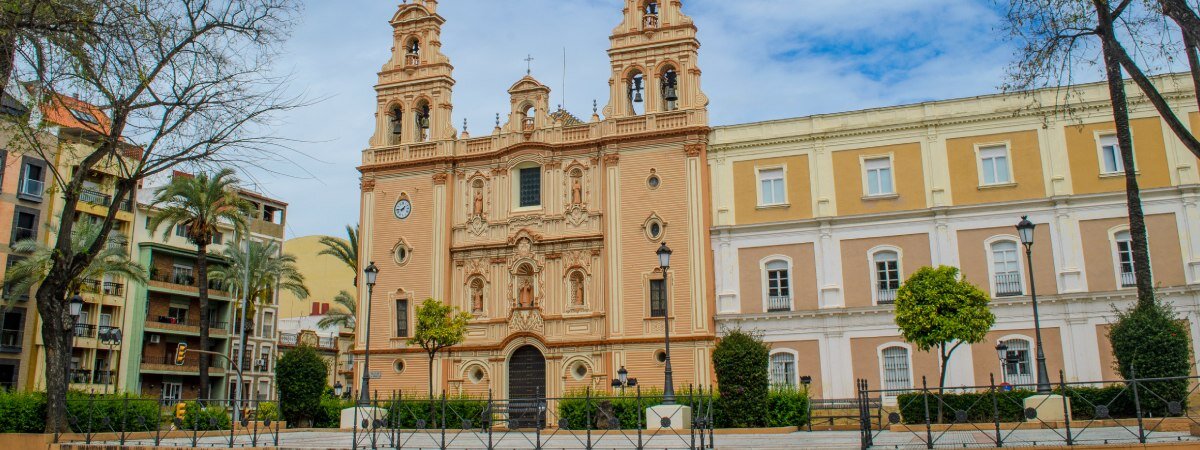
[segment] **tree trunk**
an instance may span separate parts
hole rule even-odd
[[[201,242],[197,244],[197,277],[196,281],[198,290],[200,314],[200,329],[199,344],[200,350],[209,350],[209,311],[207,261],[207,243]],[[199,396],[201,400],[210,400],[209,383],[209,367],[210,355],[202,353],[199,356],[199,381],[200,385]]]
[[[429,355],[428,380],[429,397],[432,403],[434,396],[433,372],[433,367],[435,362],[436,352],[430,352]]]
[[[1118,46],[1121,45],[1116,40],[1112,17],[1105,0],[1092,0],[1097,12],[1098,25],[1098,34],[1101,39],[1107,79],[1125,176],[1127,204],[1134,266],[1134,271],[1139,303],[1144,304],[1154,300],[1150,260],[1147,242],[1147,234],[1141,202],[1129,122],[1128,108]]]
[[[17,41],[16,20],[16,14],[6,14],[0,13],[0,28],[7,31],[0,31],[0,98],[2,98],[15,66],[16,48]]]
[[[1185,35],[1190,37],[1193,42],[1200,42],[1200,18],[1191,9],[1186,0],[1159,0],[1160,6],[1164,15],[1172,19]]]
[[[67,418],[66,395],[69,385],[68,369],[71,361],[74,320],[68,315],[66,296],[66,281],[54,282],[65,278],[50,278],[37,290],[36,297],[39,316],[42,322],[42,333],[45,351],[47,402],[46,426],[44,430],[48,433],[69,431]]]
[[[939,348],[941,359],[941,367],[938,386],[939,396],[937,407],[937,423],[939,424],[943,423],[943,406],[944,390],[946,375],[948,368],[948,361],[949,357],[946,351],[945,342]]]
[[[1189,64],[1189,69],[1193,83],[1194,92],[1197,93],[1196,101],[1200,104],[1200,55],[1197,54],[1197,41],[1192,40],[1187,33],[1183,33],[1185,44],[1185,50]]]

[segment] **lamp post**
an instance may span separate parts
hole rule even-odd
[[[1000,370],[1002,377],[1002,383],[1007,381],[1006,371],[1004,366],[1007,359],[1008,347],[1005,343],[1001,342],[996,345],[995,349],[997,353],[998,358],[1000,362]]]
[[[366,316],[364,363],[362,370],[363,374],[360,389],[360,399],[359,403],[363,406],[369,406],[370,402],[369,388],[370,372],[369,368],[371,324],[371,312],[372,306],[373,288],[376,283],[377,277],[379,270],[373,261],[364,270],[364,280],[367,285],[368,291],[368,306]]]
[[[1049,394],[1053,391],[1050,386],[1046,365],[1041,332],[1036,291],[1032,263],[1032,246],[1034,242],[1034,232],[1036,225],[1027,219],[1025,215],[1016,227],[1021,241],[1025,248],[1027,267],[1035,328],[1037,368],[1037,390],[1039,394]]]
[[[122,341],[122,332],[120,328],[110,327],[108,329],[101,331],[100,338],[103,343],[109,346],[109,357],[113,359],[114,347],[121,345]],[[115,369],[110,371],[109,381],[108,385],[113,387],[114,392],[117,383],[116,374],[119,373]],[[119,361],[113,365],[114,368],[119,366]],[[106,387],[106,394],[108,391],[108,387]]]
[[[674,390],[670,351],[670,308],[666,307],[663,312],[664,324],[665,348],[665,364],[664,391],[663,404],[667,405],[671,405],[675,404],[675,395]],[[667,303],[667,275],[672,251],[664,241],[656,252],[659,262],[662,274],[662,281],[660,295],[660,301]]]
[[[77,330],[78,320],[81,315],[84,302],[81,296],[77,293],[69,300],[68,307],[68,311],[72,321],[70,345],[68,349],[67,348],[68,355],[72,354]],[[66,358],[67,364],[66,369],[69,377],[71,377],[71,357]]]
[[[336,381],[334,385],[333,384],[333,389],[336,397],[340,398],[342,395],[344,390],[344,386],[343,385],[340,381]]]
[[[617,372],[617,378],[612,380],[612,387],[617,388],[621,388],[621,394],[624,395],[625,389],[627,387],[632,387],[637,386],[637,378],[628,378],[628,372],[623,365]]]

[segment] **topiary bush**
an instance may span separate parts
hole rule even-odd
[[[45,429],[46,405],[46,395],[41,392],[14,392],[6,390],[0,390],[0,432],[7,433],[42,433]]]
[[[465,396],[448,397],[444,402],[440,399],[430,400],[424,397],[413,397],[390,401],[381,406],[387,410],[387,418],[389,426],[408,429],[431,428],[440,428],[443,423],[443,410],[446,428],[462,428],[465,420],[470,422],[471,428],[482,428],[488,405],[487,400]],[[418,421],[424,421],[424,427],[419,426]]]
[[[718,426],[737,428],[766,426],[767,422],[769,383],[768,371],[769,359],[769,348],[759,337],[740,330],[733,330],[720,339],[713,352],[713,362],[718,384],[719,396],[716,409]]]
[[[340,416],[343,409],[350,408],[355,406],[355,400],[335,397],[331,392],[329,392],[321,397],[318,413],[314,419],[313,427],[318,428],[340,428]]]
[[[280,356],[275,367],[277,390],[282,417],[286,420],[289,427],[310,427],[321,411],[321,399],[326,390],[326,383],[328,376],[328,364],[311,346],[300,345]]]
[[[72,391],[67,394],[67,408],[69,424],[73,432],[148,431],[157,429],[161,420],[161,411],[156,399],[123,394],[98,395]]]
[[[1127,311],[1118,311],[1117,321],[1110,328],[1108,337],[1112,346],[1118,372],[1125,380],[1155,378],[1186,377],[1190,374],[1191,360],[1190,338],[1187,327],[1170,306],[1155,299],[1147,302],[1140,301]],[[1167,402],[1178,401],[1187,409],[1188,379],[1181,379],[1139,383],[1143,410],[1165,413]]]
[[[183,420],[182,429],[187,430],[209,431],[216,430],[228,430],[231,426],[231,420],[229,410],[222,406],[214,406],[202,407],[199,403],[192,401],[186,402],[186,412]]]
[[[809,423],[809,399],[806,393],[794,388],[776,388],[770,390],[767,402],[768,406],[766,419],[768,427],[788,427],[793,426],[800,427]]]

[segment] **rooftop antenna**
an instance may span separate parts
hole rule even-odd
[[[559,110],[563,109],[563,105],[567,104],[566,97],[567,89],[566,91],[567,69],[567,53],[565,45],[563,48],[563,60],[562,83],[562,91],[560,95],[560,105]]]

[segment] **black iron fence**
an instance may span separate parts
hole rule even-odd
[[[643,396],[639,390],[632,390],[629,395],[596,394],[589,391],[583,396],[553,397],[458,399],[443,396],[435,399],[406,397],[397,391],[383,397],[376,393],[367,406],[353,410],[352,449],[368,448],[515,449],[569,448],[653,449],[712,449],[714,433],[714,396],[712,390],[681,390],[673,405],[661,405],[661,396]]]
[[[993,376],[990,385],[941,389],[929,386],[923,376],[920,386],[909,389],[872,389],[866,380],[857,380],[858,418],[862,448],[901,448],[1038,446],[1125,445],[1190,439],[1187,431],[1193,425],[1200,425],[1200,401],[1188,401],[1200,387],[1200,377],[1148,378],[1087,382],[1067,382],[1060,371],[1058,383],[1052,383],[1051,392],[1038,392],[1036,384],[997,384]]]
[[[127,396],[92,396],[68,397],[68,424],[72,433],[56,433],[56,442],[80,442],[87,445],[100,444],[136,447],[162,446],[183,447],[278,447],[280,425],[278,404],[274,402],[223,400],[196,401],[192,400],[168,400]]]

